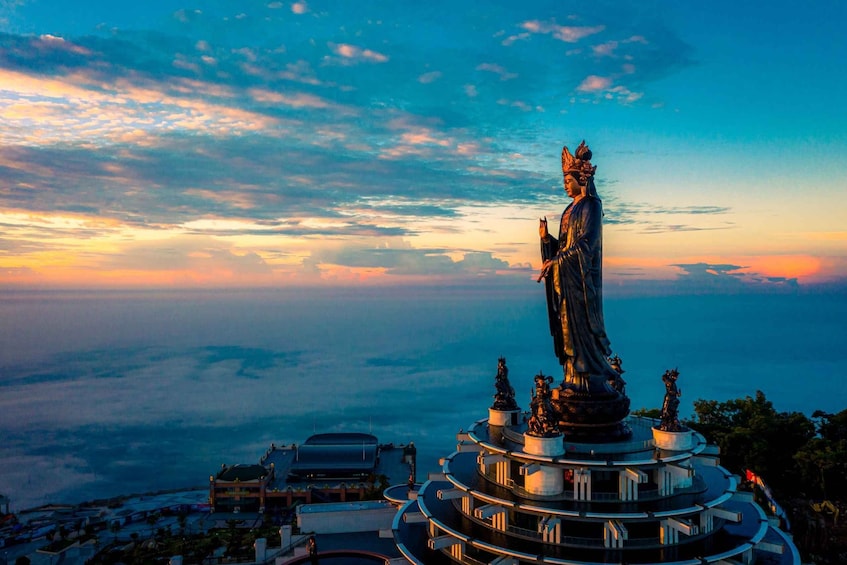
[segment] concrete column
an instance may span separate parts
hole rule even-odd
[[[698,526],[686,521],[681,520],[674,518],[668,518],[661,521],[660,526],[660,543],[664,545],[676,544],[679,543],[679,533],[681,532],[688,536],[698,535],[700,531]]]
[[[472,515],[473,509],[473,500],[474,500],[472,496],[467,495],[462,497],[461,501],[462,503],[462,512],[467,515]]]
[[[674,489],[690,487],[693,483],[693,479],[694,473],[693,469],[689,467],[685,467],[669,464],[666,468],[671,475]]]
[[[670,496],[673,492],[673,477],[671,472],[667,467],[663,467],[656,470],[658,490],[660,496]]]
[[[450,552],[452,557],[457,561],[461,562],[464,556],[464,541],[450,546]]]
[[[493,528],[500,531],[506,531],[508,524],[508,512],[505,507],[494,504],[487,504],[475,509],[474,513],[476,517],[482,519],[491,518]]]
[[[677,543],[677,532],[669,525],[667,520],[662,520],[660,523],[660,531],[659,540],[662,545],[671,545]]]
[[[619,496],[622,501],[627,501],[638,500],[638,484],[647,482],[647,474],[637,469],[628,468],[623,470],[619,471]]]
[[[431,539],[437,537],[439,533],[439,531],[436,525],[433,521],[429,521],[428,523],[429,527],[429,536]]]
[[[633,500],[633,481],[628,477],[624,471],[619,471],[619,496],[620,500],[624,501],[628,501]]]
[[[564,477],[561,469],[555,466],[539,463],[538,471],[526,474],[525,485],[527,492],[538,495],[557,495],[562,494],[564,487]],[[524,434],[524,451],[529,454],[551,456],[558,456],[564,454],[563,436],[561,434],[551,437],[540,437]]]
[[[281,548],[284,550],[290,546],[291,542],[291,533],[292,527],[290,524],[281,526],[280,531],[279,529],[281,544]]]
[[[703,533],[708,533],[712,531],[714,527],[714,515],[711,509],[708,509],[701,513],[699,517],[699,521],[700,529]]]
[[[609,520],[604,525],[604,547],[611,549],[617,549],[622,548],[626,539],[628,539],[628,532],[623,523],[618,520]]]
[[[510,460],[504,460],[496,463],[495,469],[496,477],[496,482],[505,486],[508,486],[510,483]]]
[[[539,523],[538,529],[542,536],[542,540],[547,543],[552,543],[557,544],[561,543],[561,532],[562,534],[561,520],[555,517],[547,516],[542,519]]]
[[[502,531],[506,531],[508,527],[508,512],[504,510],[504,511],[499,513],[492,516],[492,526],[497,530]]]
[[[591,473],[590,469],[574,469],[574,499],[577,500],[586,501],[591,500]]]
[[[266,558],[267,542],[266,538],[257,538],[254,543],[255,557],[255,561],[259,563],[263,562]]]
[[[490,467],[494,466],[495,479],[496,481],[497,469],[497,463],[507,460],[503,455],[484,452],[480,452],[477,458],[477,462],[480,471],[484,476],[489,476]]]

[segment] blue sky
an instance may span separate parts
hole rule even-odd
[[[0,284],[8,286],[268,286],[435,283],[505,277],[524,283],[537,267],[536,218],[559,215],[566,204],[558,161],[562,145],[591,144],[606,215],[605,276],[610,285],[641,287],[692,280],[703,293],[731,284],[773,288],[843,282],[847,274],[843,153],[847,150],[844,3],[832,1],[801,8],[789,3],[555,2],[239,2],[75,3],[19,0],[0,2]]]

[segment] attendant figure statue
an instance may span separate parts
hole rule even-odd
[[[622,375],[625,371],[622,367],[622,359],[617,355],[608,359],[610,366],[614,369],[617,374],[615,378],[609,381],[609,385],[615,390],[622,394],[625,394],[626,383],[622,377]]]
[[[319,564],[319,560],[317,544],[316,540],[314,535],[311,535],[308,540],[307,545],[307,549],[311,565],[315,565]]]
[[[662,379],[666,387],[666,392],[663,403],[661,415],[661,422],[659,429],[663,431],[674,432],[684,431],[685,428],[679,423],[678,416],[679,398],[682,393],[677,387],[676,381],[679,375],[677,368],[672,370],[667,370],[662,377]]]
[[[511,385],[508,378],[508,369],[506,365],[506,359],[501,356],[498,360],[498,367],[495,379],[496,394],[494,396],[494,402],[492,408],[496,410],[510,411],[519,409],[514,397],[515,393],[514,389]]]
[[[543,264],[538,281],[545,280],[550,329],[556,354],[564,372],[563,391],[565,395],[590,395],[616,393],[609,383],[621,377],[610,365],[608,359],[611,354],[610,342],[607,337],[604,322],[602,299],[602,205],[594,184],[595,167],[591,163],[592,152],[583,140],[572,156],[567,147],[562,150],[562,167],[565,191],[573,200],[562,213],[557,238],[549,233],[546,218],[540,221],[539,231]]]
[[[557,435],[559,432],[558,424],[559,416],[553,407],[551,401],[552,392],[549,385],[554,379],[539,372],[535,377],[535,387],[531,403],[531,411],[532,415],[527,423],[527,433],[537,437],[549,437]]]

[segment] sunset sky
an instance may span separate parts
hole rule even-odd
[[[0,19],[0,287],[222,287],[434,283],[506,276],[524,284],[538,267],[537,221],[542,215],[557,219],[567,202],[561,183],[559,153],[585,139],[592,149],[605,210],[605,279],[611,287],[692,281],[703,292],[730,284],[769,287],[841,283],[847,280],[847,38],[847,4],[834,0],[802,6],[792,2],[566,2],[172,1],[140,2],[1,0]]]

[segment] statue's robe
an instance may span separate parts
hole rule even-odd
[[[610,343],[605,331],[602,302],[602,203],[596,196],[588,195],[569,205],[565,210],[561,219],[558,239],[549,234],[547,241],[541,240],[541,252],[543,260],[553,259],[555,263],[546,276],[545,282],[550,329],[556,354],[560,362],[565,368],[570,358],[575,372],[612,380],[617,374],[606,361],[611,352]]]

